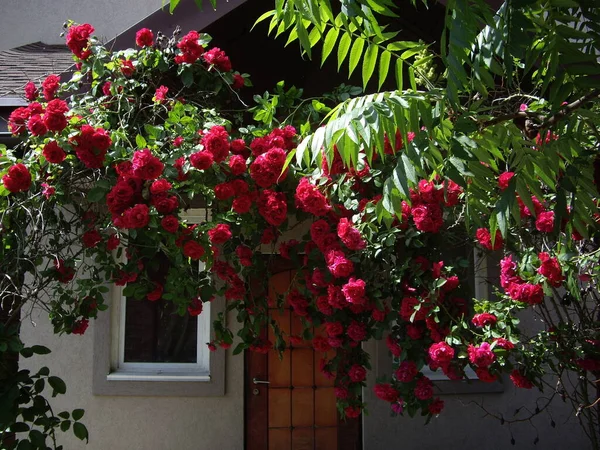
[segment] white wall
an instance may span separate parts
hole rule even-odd
[[[51,348],[52,354],[20,360],[20,367],[36,369],[44,365],[48,366],[52,373],[63,378],[67,386],[67,393],[50,400],[55,412],[83,408],[86,412],[82,421],[88,428],[90,435],[89,445],[85,446],[71,432],[61,433],[60,440],[66,450],[139,450],[234,450],[243,448],[244,417],[243,398],[243,356],[228,357],[226,361],[226,395],[222,397],[168,397],[92,396],[93,344],[93,320],[84,336],[73,335],[55,336],[46,314],[38,311],[23,321],[21,337],[26,344],[41,344]]]
[[[96,29],[96,35],[110,39],[138,22],[162,6],[163,0],[0,0],[0,51],[39,41],[49,44],[64,44],[64,37],[59,36],[63,30],[62,25],[68,19],[83,23],[91,23]]]

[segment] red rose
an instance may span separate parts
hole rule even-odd
[[[366,369],[362,366],[354,363],[348,371],[348,375],[352,382],[361,382],[365,380],[367,372]]]
[[[168,100],[167,95],[169,88],[163,85],[160,86],[160,87],[156,89],[155,94],[153,98],[156,102],[160,103],[164,103]]]
[[[417,368],[416,363],[412,361],[404,361],[400,363],[398,368],[395,372],[395,376],[398,381],[407,383],[412,381],[416,377],[419,372]]]
[[[248,213],[252,205],[253,199],[252,195],[246,194],[238,197],[233,200],[232,208],[235,212],[239,214],[243,214]]]
[[[189,157],[191,165],[195,168],[199,170],[204,170],[210,168],[214,162],[213,155],[209,152],[205,151],[201,151],[191,154]]]
[[[537,216],[536,223],[536,229],[541,232],[550,233],[554,230],[554,211],[546,211],[546,212],[542,212]]]
[[[175,63],[180,64],[185,63],[192,64],[203,54],[204,48],[198,43],[199,37],[199,33],[195,31],[191,31],[183,37],[177,45],[177,48],[183,52],[175,57]]]
[[[481,367],[477,367],[475,370],[476,374],[481,381],[483,382],[490,383],[494,382],[498,379],[495,375],[491,374],[487,368]]]
[[[313,340],[313,348],[317,351],[322,353],[327,352],[331,348],[326,338],[325,338],[321,336],[315,336]]]
[[[337,399],[339,399],[343,400],[348,398],[349,394],[349,392],[347,388],[343,386],[339,386],[334,388],[334,392]]]
[[[377,397],[385,401],[392,403],[397,401],[399,397],[398,391],[389,383],[383,384],[378,384],[374,387],[374,391]]]
[[[118,236],[114,234],[113,234],[108,238],[106,246],[108,251],[112,251],[116,249],[120,243],[120,240]]]
[[[437,415],[441,413],[444,407],[444,401],[439,398],[436,398],[428,407],[428,409],[429,413],[433,415]]]
[[[270,225],[277,227],[281,225],[287,218],[287,204],[285,194],[281,192],[277,192],[267,189],[266,189],[261,192],[257,202],[259,213]]]
[[[339,222],[337,228],[337,233],[339,237],[349,250],[363,250],[366,246],[366,241],[362,237],[360,233],[357,229],[353,227],[351,222],[346,218],[342,218]]]
[[[491,235],[489,230],[485,228],[479,228],[476,232],[476,237],[479,243],[485,248],[489,250],[497,250],[501,249],[504,243],[500,230],[496,230],[494,245],[492,245],[491,240]]]
[[[365,324],[354,321],[348,326],[346,333],[348,337],[354,341],[359,342],[364,340],[367,336],[367,332]]]
[[[472,323],[477,327],[482,328],[488,325],[492,325],[491,326],[495,325],[497,321],[497,317],[493,314],[487,313],[479,313],[481,314],[476,314],[472,319]]]
[[[236,249],[236,254],[238,257],[241,265],[247,267],[253,266],[252,265],[252,259],[253,253],[252,249],[248,247],[243,245],[239,245]]]
[[[514,385],[519,388],[527,389],[531,389],[533,386],[532,382],[526,377],[517,369],[515,369],[510,373],[510,378]]]
[[[29,81],[25,86],[24,90],[26,99],[29,101],[33,101],[36,100],[39,95],[39,92],[35,84],[31,81]]]
[[[54,113],[47,110],[43,117],[43,121],[48,130],[56,132],[60,132],[67,127],[67,119],[63,113]]]
[[[219,163],[225,160],[229,154],[230,145],[229,144],[229,136],[226,130],[223,126],[214,126],[202,136],[201,143],[204,147],[204,149],[212,155],[215,162]]]
[[[154,37],[153,33],[150,29],[146,28],[141,28],[143,29],[138,30],[136,34],[136,45],[140,47],[150,47],[153,45],[153,41]]]
[[[411,211],[416,228],[420,231],[434,233],[438,232],[443,225],[443,219],[441,207],[436,203],[434,204],[422,204],[414,206]]]
[[[194,260],[198,260],[203,256],[205,252],[204,248],[196,241],[190,240],[185,243],[183,247],[183,252],[185,256]]]
[[[446,198],[443,204],[447,207],[451,207],[456,206],[459,202],[459,197],[461,193],[462,195],[463,189],[458,184],[451,180],[447,180],[445,183],[445,196]]]
[[[89,38],[94,31],[94,28],[89,24],[80,24],[82,25],[71,26],[68,31],[66,39],[66,43],[72,53],[80,59],[85,60],[90,56],[91,52],[89,48]]]
[[[51,73],[42,83],[42,87],[44,98],[48,101],[52,100],[56,96],[56,92],[57,92],[60,86],[60,77]]]
[[[26,129],[26,125],[27,121],[31,114],[29,109],[25,107],[19,107],[12,111],[9,117],[8,122],[8,127],[12,134],[17,135],[23,133]]]
[[[427,316],[431,308],[421,303],[418,298],[412,297],[403,297],[401,305],[400,315],[402,319],[408,322],[424,320]],[[415,308],[420,305],[420,307],[417,311]]]
[[[89,325],[89,320],[86,318],[79,320],[75,322],[74,323],[71,330],[73,334],[82,335],[84,334],[87,329]]]
[[[500,190],[504,190],[508,188],[510,181],[513,177],[516,174],[513,172],[503,172],[498,178],[498,185],[500,189]]]
[[[27,127],[30,131],[32,135],[37,136],[42,136],[46,134],[48,130],[41,116],[36,114],[31,116],[31,117],[27,123]]]
[[[329,271],[337,278],[344,278],[348,277],[354,272],[354,267],[353,262],[346,258],[344,253],[339,250],[332,249],[327,252],[326,256],[326,260]]]
[[[221,71],[227,72],[231,71],[232,67],[231,63],[228,56],[223,51],[216,47],[215,47],[204,53],[203,58],[208,64],[212,65]]]
[[[473,364],[479,367],[486,368],[490,366],[496,359],[495,355],[491,349],[490,344],[484,341],[479,347],[476,347],[471,344],[468,348],[469,361]]]
[[[6,189],[12,193],[16,193],[24,191],[27,191],[30,187],[32,180],[31,175],[28,169],[24,164],[18,162],[18,164],[11,166],[6,174],[2,177],[2,181]]]
[[[160,194],[152,197],[151,202],[158,212],[162,214],[169,214],[175,210],[179,205],[179,201],[177,197],[173,195],[170,196],[166,194]]]
[[[195,317],[196,317],[202,313],[203,309],[203,302],[197,297],[193,299],[188,307],[188,312],[190,316]]]
[[[386,345],[393,356],[398,357],[400,357],[402,350],[401,346],[398,343],[390,334],[386,338]]]
[[[102,236],[101,235],[97,230],[93,229],[84,233],[82,237],[82,240],[84,247],[89,248],[93,248],[97,246],[102,240]]]
[[[53,265],[54,263],[54,268],[56,272],[56,276],[59,282],[64,283],[69,283],[74,277],[75,273],[74,268],[70,265],[68,265],[61,259],[57,260],[54,260]]]
[[[155,301],[159,300],[162,296],[163,292],[163,287],[162,285],[158,283],[154,283],[155,289],[147,294],[147,299],[150,301]]]
[[[365,296],[366,292],[366,283],[361,279],[357,279],[353,277],[342,287],[342,291],[346,299],[350,303],[363,305],[366,304],[368,300]]]
[[[250,166],[250,175],[257,185],[264,188],[269,187],[285,179],[288,171],[282,172],[286,158],[285,150],[278,148],[273,148],[260,155],[254,160]]]
[[[110,81],[106,81],[102,86],[102,91],[105,96],[110,96],[112,95],[111,91],[111,87],[112,83]]]
[[[221,183],[216,185],[214,189],[215,197],[219,200],[226,200],[235,195],[235,189],[231,183]]]
[[[125,60],[121,59],[120,62],[120,70],[122,74],[126,77],[129,77],[133,75],[135,71],[135,68],[132,61],[130,60]]]
[[[545,277],[550,285],[554,287],[560,287],[564,281],[564,277],[562,274],[562,270],[559,263],[557,258],[551,258],[548,253],[544,252],[540,252],[538,256],[541,262],[541,266],[537,270],[537,272]]]
[[[208,231],[209,238],[213,244],[223,244],[232,237],[232,233],[228,224],[219,224]]]
[[[44,145],[42,152],[47,161],[51,163],[58,164],[62,162],[66,158],[66,154],[62,148],[57,145],[59,144],[55,141],[51,141]]]
[[[419,196],[422,201],[433,204],[443,201],[444,194],[443,189],[438,189],[434,181],[420,180],[418,185],[419,191]]]
[[[440,342],[430,345],[428,352],[429,356],[434,363],[440,364],[449,363],[453,359],[454,355],[454,349],[444,342]]]
[[[154,156],[148,148],[139,151],[135,151],[132,159],[133,175],[145,180],[153,180],[159,177],[162,173],[165,165],[155,156]]]
[[[233,176],[238,176],[245,172],[247,168],[245,158],[240,155],[232,155],[229,160],[229,167]]]
[[[170,215],[163,217],[161,221],[161,226],[168,232],[172,233],[176,233],[179,227],[179,222],[177,218],[177,217]]]
[[[424,377],[419,378],[414,389],[414,393],[416,398],[420,400],[426,400],[430,399],[433,395],[433,385],[431,381],[428,377],[422,376]]]
[[[167,192],[172,188],[172,184],[165,179],[156,179],[158,180],[154,181],[150,187],[150,191],[152,195],[158,195],[163,194]]]
[[[184,138],[180,136],[177,136],[172,142],[173,146],[177,148],[181,146],[184,142]]]
[[[515,300],[533,305],[542,303],[544,298],[544,294],[542,285],[536,284],[522,283],[520,284],[514,283],[508,287],[508,291],[509,295]]]
[[[150,219],[148,206],[144,204],[136,204],[136,205],[128,209],[124,212],[124,222],[125,228],[134,229],[147,227]]]
[[[297,207],[316,216],[322,216],[327,214],[331,210],[331,206],[325,196],[320,191],[317,186],[311,184],[308,178],[302,178],[299,183],[296,189],[295,198]]]
[[[344,413],[346,417],[351,419],[360,417],[361,410],[360,407],[348,406],[344,408]]]
[[[235,73],[233,77],[233,81],[232,86],[233,89],[238,90],[245,86],[245,80],[243,76],[239,74]]]

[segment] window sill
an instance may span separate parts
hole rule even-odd
[[[141,373],[126,371],[120,371],[116,372],[113,372],[107,375],[107,381],[145,381],[168,382],[174,381],[179,382],[211,382],[211,377],[208,373],[204,374],[196,373],[167,373],[158,371],[154,373]]]

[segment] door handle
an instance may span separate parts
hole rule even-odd
[[[253,380],[252,380],[255,385],[258,384],[267,384],[271,383],[269,381],[261,380],[260,380],[255,377],[254,376]]]

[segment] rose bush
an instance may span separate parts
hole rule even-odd
[[[41,85],[26,88],[30,105],[13,111],[8,127],[24,141],[1,155],[1,203],[5,216],[2,235],[5,245],[15,227],[32,227],[31,218],[23,212],[70,209],[69,233],[58,233],[66,219],[61,216],[43,226],[52,228],[54,239],[43,246],[22,272],[35,272],[54,293],[48,307],[56,333],[84,334],[89,320],[105,309],[105,282],[125,286],[124,294],[145,301],[172,301],[180,314],[202,314],[203,303],[222,295],[242,326],[235,336],[221,315],[208,348],[235,346],[232,353],[281,351],[302,341],[311,343],[321,355],[320,369],[335,380],[339,411],[355,418],[365,406],[361,396],[370,362],[360,343],[383,338],[394,357],[394,372],[375,386],[376,396],[390,403],[392,413],[438,415],[444,407],[422,369],[440,370],[451,379],[460,379],[469,365],[483,382],[492,382],[509,373],[517,388],[542,387],[549,355],[565,370],[599,372],[600,352],[592,322],[563,320],[571,311],[565,300],[550,312],[540,307],[563,288],[574,305],[596,300],[597,245],[576,235],[583,227],[568,220],[577,201],[564,205],[565,213],[559,222],[549,208],[554,199],[552,191],[536,188],[514,191],[520,173],[508,176],[502,154],[485,166],[498,184],[480,202],[509,201],[515,219],[502,235],[496,228],[463,226],[477,191],[452,179],[453,172],[428,167],[399,182],[408,188],[404,199],[385,181],[398,176],[397,163],[431,138],[425,121],[413,129],[386,133],[379,146],[363,148],[349,159],[336,150],[323,148],[313,161],[294,157],[304,137],[316,130],[315,116],[323,115],[311,104],[294,116],[294,123],[266,121],[247,124],[231,107],[249,76],[234,71],[235,65],[221,49],[208,47],[211,38],[193,31],[180,38],[155,40],[153,31],[144,28],[136,35],[137,50],[110,52],[93,37],[93,26],[72,24],[66,38],[79,67],[70,80],[61,85],[52,74]],[[474,300],[469,285],[473,246],[494,254],[506,253],[500,264],[500,289],[495,297]],[[251,281],[270,279],[263,245],[295,263],[299,274],[284,297],[253,296],[249,288]],[[551,326],[531,341],[521,340],[516,313],[535,307]],[[268,313],[273,308],[290,307],[305,325],[302,334],[285,334]],[[211,210],[210,220],[192,226],[185,221],[184,212],[198,204]],[[309,223],[309,232],[283,243],[280,236],[297,223]],[[159,259],[170,261],[164,282],[157,284],[152,275]],[[597,220],[585,225],[587,237],[597,232]],[[558,352],[540,352],[541,345],[557,347]],[[273,327],[275,342],[267,340],[267,327]],[[204,262],[205,269],[198,272],[196,260]],[[563,354],[567,340],[571,349]]]

